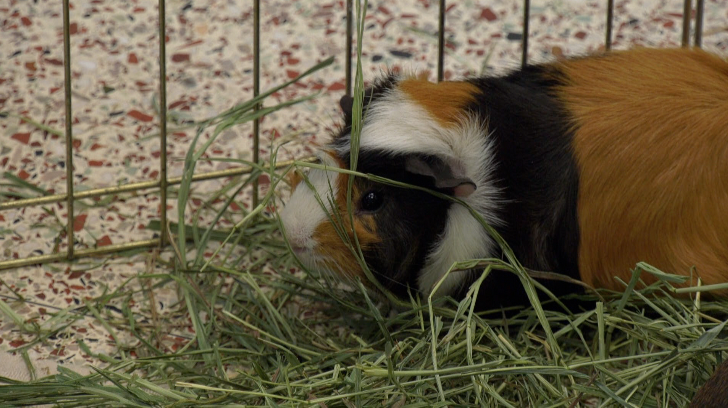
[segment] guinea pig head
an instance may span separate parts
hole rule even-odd
[[[357,171],[382,177],[417,187],[411,188],[379,183],[364,177],[355,177],[337,170],[350,169],[351,100],[343,97],[341,103],[345,116],[345,125],[320,156],[324,168],[311,168],[305,181],[298,182],[280,217],[288,240],[295,254],[308,267],[348,280],[359,278],[364,282],[368,282],[353,248],[360,247],[366,265],[381,284],[397,294],[404,295],[409,287],[428,295],[455,261],[488,255],[492,243],[484,230],[465,207],[445,198],[434,195],[424,189],[460,199],[476,207],[479,212],[487,211],[494,191],[489,185],[487,145],[482,127],[477,119],[468,117],[464,109],[469,100],[470,85],[459,83],[448,85],[434,84],[421,79],[389,76],[378,82],[366,92]],[[463,272],[455,272],[444,280],[437,294],[451,294],[467,280]],[[433,114],[433,100],[444,101],[447,106]],[[351,213],[347,201],[349,178],[354,177],[351,195]]]
[[[408,287],[417,290],[419,276],[447,225],[448,211],[453,202],[420,189],[394,186],[339,172],[336,169],[348,169],[348,161],[330,152],[321,157],[327,169],[313,169],[297,183],[290,199],[281,214],[281,220],[292,250],[306,266],[346,280],[361,279],[366,285],[367,280],[357,255],[359,247],[367,266],[380,283],[396,294],[405,295]],[[378,176],[452,196],[472,194],[476,187],[471,180],[453,175],[451,166],[436,157],[419,155],[395,156],[369,151],[361,152],[358,171]],[[354,177],[351,193],[351,213],[347,203],[348,183]]]

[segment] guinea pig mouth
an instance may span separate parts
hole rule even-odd
[[[295,246],[291,245],[291,249],[296,258],[303,264],[306,268],[320,270],[322,266],[326,265],[327,257],[322,256],[310,248],[299,246]]]
[[[326,276],[333,277],[340,277],[349,275],[338,263],[335,258],[322,253],[310,248],[302,247],[297,247],[291,246],[291,250],[300,263],[307,269],[321,273]]]
[[[292,244],[291,247],[292,252],[298,256],[299,256],[309,251],[310,250],[302,246],[296,246]]]

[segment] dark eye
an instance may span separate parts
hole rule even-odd
[[[361,210],[366,211],[376,211],[382,206],[384,198],[383,193],[376,191],[369,191],[363,195],[361,199],[360,206]]]

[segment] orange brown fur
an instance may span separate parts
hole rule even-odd
[[[333,223],[325,222],[316,227],[313,236],[319,246],[318,252],[332,259],[326,263],[328,267],[351,278],[360,277],[364,283],[368,282],[355,256],[339,235]],[[357,216],[356,208],[361,196],[362,192],[355,181],[352,190],[351,200],[354,213],[354,230],[360,247],[363,251],[380,241],[376,233],[376,225],[372,215],[362,214]],[[334,204],[334,209],[340,216],[332,215],[333,222],[340,218],[341,224],[340,229],[347,234],[350,242],[355,245],[355,238],[351,226],[351,219],[347,210],[347,192],[350,175],[339,173],[336,180],[337,188],[337,193]],[[335,159],[341,168],[346,168],[342,160],[330,153],[331,157]]]
[[[397,87],[405,93],[415,102],[426,109],[430,115],[436,119],[440,125],[447,127],[456,124],[462,115],[462,109],[470,103],[476,102],[474,96],[478,91],[476,86],[467,82],[448,82],[432,83],[423,78],[410,78],[402,80],[398,83]]]
[[[582,280],[593,286],[620,290],[624,288],[612,277],[617,276],[626,281],[636,261],[644,261],[668,273],[688,275],[692,266],[704,284],[724,283],[728,274],[728,62],[701,51],[643,49],[596,58],[566,61],[558,64],[567,79],[567,85],[560,89],[559,96],[574,117],[574,152],[580,172],[578,206],[580,232],[579,268]],[[655,280],[643,273],[642,278],[648,283]],[[697,280],[691,279],[686,283],[693,286]]]
[[[295,169],[294,169],[288,173],[288,181],[291,187],[291,190],[294,191],[302,181],[303,179],[302,175],[299,170]]]

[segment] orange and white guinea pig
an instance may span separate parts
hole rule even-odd
[[[597,288],[624,289],[615,276],[627,282],[636,263],[642,260],[666,272],[701,277],[703,285],[728,281],[728,62],[698,49],[635,49],[530,66],[501,77],[485,77],[436,84],[417,77],[390,75],[378,80],[366,93],[357,170],[455,196],[470,205],[503,236],[525,268],[562,273]],[[280,215],[289,243],[302,262],[345,279],[365,278],[360,265],[339,234],[356,232],[366,263],[380,283],[396,293],[405,294],[409,287],[427,295],[455,261],[501,256],[499,247],[465,207],[420,190],[394,187],[356,177],[353,183],[353,229],[346,208],[347,174],[314,169],[308,173],[309,183],[299,183]],[[526,299],[521,285],[513,274],[494,272],[485,280],[479,298],[491,305],[511,306]],[[341,102],[346,123],[320,156],[325,165],[349,169],[352,99],[344,97]],[[477,277],[477,271],[451,273],[436,293],[460,296]],[[575,289],[553,279],[543,283],[559,295]],[[342,221],[343,229],[332,224],[331,219]],[[311,188],[317,191],[324,205],[323,209]]]

